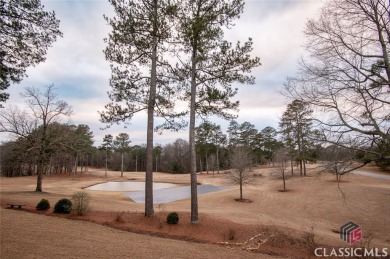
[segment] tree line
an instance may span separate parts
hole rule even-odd
[[[28,116],[26,112],[18,109],[5,109],[5,113],[0,115],[3,119],[0,125],[5,129],[12,130],[19,137],[14,140],[2,144],[1,171],[4,176],[38,175],[39,170],[46,174],[76,173],[77,167],[91,166],[98,167],[104,167],[108,170],[121,171],[121,177],[124,171],[146,171],[146,145],[132,145],[129,134],[121,133],[114,137],[110,133],[104,136],[102,143],[99,147],[93,146],[93,133],[87,125],[73,125],[59,122],[58,116],[71,114],[65,102],[56,100],[53,86],[49,86],[44,93],[32,88],[26,88],[27,104],[35,116]],[[282,148],[287,149],[287,155],[291,162],[292,174],[294,164],[299,164],[300,175],[306,175],[305,167],[306,161],[316,161],[320,156],[323,149],[320,142],[310,141],[317,132],[311,127],[310,112],[305,105],[297,100],[289,104],[281,119],[277,129],[269,126],[259,131],[251,122],[238,123],[235,119],[231,121],[226,132],[222,131],[221,126],[206,120],[195,128],[195,143],[197,159],[197,172],[217,172],[231,168],[230,157],[235,147],[239,146],[246,149],[250,158],[251,166],[262,164],[273,164],[275,153]],[[173,173],[190,173],[189,160],[189,142],[182,139],[177,140],[164,146],[156,145],[153,150],[153,171]],[[65,112],[60,113],[62,108]]]

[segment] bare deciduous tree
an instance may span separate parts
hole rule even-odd
[[[321,131],[326,142],[343,147],[366,152],[369,156],[364,162],[384,160],[390,161],[389,148],[382,149],[383,145],[389,146],[390,118],[390,97],[389,93],[390,83],[390,31],[389,20],[390,6],[388,0],[332,0],[326,2],[318,18],[309,20],[306,26],[305,33],[308,41],[305,45],[308,55],[301,60],[299,72],[296,77],[288,79],[284,88],[291,97],[310,103],[315,109],[314,119]]]
[[[288,171],[290,157],[289,159],[289,149],[287,148],[280,148],[275,152],[274,157],[274,174],[275,174],[282,179],[283,183],[283,191],[286,191],[286,182]]]
[[[237,146],[232,149],[230,156],[230,161],[231,167],[233,170],[229,175],[229,179],[234,183],[239,185],[240,187],[240,200],[243,200],[243,185],[250,183],[253,179],[253,178],[248,169],[249,169],[251,162],[250,154],[247,149],[243,146]]]
[[[40,0],[11,0],[3,1],[0,2],[1,25],[0,36],[0,109],[2,106],[1,102],[5,102],[8,98],[10,94],[3,92],[13,83],[19,83],[26,75],[26,68],[34,66],[44,61],[48,49],[56,40],[58,36],[63,36],[59,29],[59,20],[56,19],[54,11],[50,12],[44,10],[44,6],[42,5]]]
[[[320,167],[322,168],[321,172],[331,173],[335,175],[338,182],[341,180],[341,176],[352,171],[356,168],[356,162],[353,158],[357,156],[353,150],[340,147],[336,145],[332,145],[325,148],[321,153],[321,160]]]
[[[36,161],[38,166],[37,171],[37,181],[36,192],[42,192],[42,180],[45,169],[45,166],[48,162],[51,148],[50,133],[50,125],[59,121],[60,118],[66,116],[70,116],[72,112],[71,108],[65,101],[59,100],[54,92],[54,85],[50,85],[42,92],[36,88],[30,87],[26,88],[23,96],[27,99],[28,111],[22,111],[16,107],[11,107],[7,108],[0,113],[0,132],[8,132],[27,140],[29,144],[28,152],[34,151],[36,155]],[[34,132],[37,134],[32,134]]]

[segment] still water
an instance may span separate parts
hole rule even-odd
[[[153,192],[153,199],[155,204],[160,204],[191,198],[191,186],[180,186],[179,187],[175,187],[163,189],[155,189]],[[209,193],[221,191],[226,190],[232,188],[225,186],[216,186],[208,184],[204,185],[197,185],[197,192],[198,196],[200,196]],[[145,193],[141,191],[136,192],[129,192],[124,194],[137,203],[145,203]]]
[[[124,192],[125,195],[137,203],[145,203],[145,182],[105,182],[107,183],[96,184],[85,189],[89,190],[108,191]],[[185,186],[177,184],[169,183],[159,183],[153,182],[153,198],[155,204],[160,204],[191,198],[191,190],[190,186]],[[221,191],[226,190],[232,188],[225,186],[216,186],[208,184],[204,185],[197,185],[198,192],[198,196],[203,195],[209,193]]]
[[[108,182],[104,183],[98,184],[85,188],[85,189],[89,190],[106,191],[119,191],[117,192],[126,191],[144,191],[145,189],[145,182]],[[170,183],[153,183],[153,189],[156,190],[160,189],[169,188],[180,186],[181,185]]]

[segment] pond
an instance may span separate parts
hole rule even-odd
[[[98,184],[85,188],[86,190],[108,191],[124,192],[125,195],[137,203],[145,203],[145,182],[131,182],[109,182]],[[155,204],[161,204],[179,200],[186,199],[191,197],[191,190],[190,186],[185,186],[177,184],[169,183],[159,183],[153,182],[153,198]],[[225,186],[216,186],[207,184],[205,185],[198,185],[198,196],[209,193],[221,191],[226,190],[232,188]]]
[[[114,191],[118,192],[129,191],[144,191],[145,189],[145,182],[137,182],[134,181],[130,182],[109,182],[98,184],[86,188],[84,188],[88,190],[103,191]],[[174,187],[180,186],[181,185],[170,183],[153,183],[153,186],[154,190],[155,190]]]
[[[155,204],[161,204],[175,201],[190,198],[191,196],[191,186],[181,186],[179,187],[175,187],[163,189],[155,190],[153,192],[153,199]],[[222,186],[216,186],[208,184],[204,185],[198,185],[198,196],[209,193],[230,189],[232,187]],[[145,193],[141,191],[138,192],[124,193],[135,202],[138,203],[145,203]]]

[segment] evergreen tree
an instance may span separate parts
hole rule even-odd
[[[111,152],[113,148],[113,136],[110,134],[108,134],[104,136],[102,145],[101,146],[101,150],[102,148],[105,152],[105,177],[107,177],[108,163],[108,156]]]
[[[110,123],[127,122],[137,112],[147,110],[147,135],[146,158],[145,199],[145,215],[150,216],[154,215],[153,203],[153,144],[154,114],[162,116],[171,122],[170,117],[174,104],[173,96],[175,92],[171,85],[169,74],[170,68],[168,62],[164,60],[164,53],[169,51],[167,43],[171,37],[171,19],[176,10],[176,6],[165,0],[147,0],[143,1],[125,0],[110,0],[115,12],[115,18],[104,17],[113,29],[106,40],[107,46],[104,52],[107,60],[111,62],[112,75],[110,83],[112,89],[109,96],[113,103],[106,105],[106,111],[101,112],[101,121]]]
[[[128,151],[129,151],[130,147],[129,145],[131,141],[129,139],[129,135],[126,133],[120,133],[115,139],[113,143],[116,151],[120,152],[121,156],[121,177],[123,177],[124,165],[124,153]]]
[[[47,50],[52,44],[56,40],[57,36],[63,36],[59,29],[59,21],[55,17],[55,12],[44,12],[44,7],[39,0],[0,0],[0,22],[1,26],[0,35],[0,43],[1,47],[0,52],[0,102],[4,102],[8,99],[9,95],[3,91],[7,89],[11,83],[19,83],[26,75],[26,69],[31,66],[34,66],[44,61]],[[3,106],[0,104],[0,108]]]
[[[223,134],[220,126],[210,122],[206,121],[195,128],[195,139],[198,152],[200,156],[200,161],[202,161],[202,156],[204,155],[206,163],[206,170],[208,174],[209,167],[208,163],[210,154],[216,154],[216,159],[217,169],[219,173],[219,151],[220,145],[226,143],[226,136]],[[200,163],[201,169],[202,167]]]
[[[306,162],[307,158],[308,148],[310,141],[309,137],[311,132],[311,111],[308,103],[299,100],[295,100],[288,104],[286,111],[283,113],[282,118],[280,124],[281,131],[283,135],[287,145],[291,148],[295,146],[297,149],[297,159],[299,163],[301,175],[306,175]]]
[[[254,77],[249,75],[252,68],[260,65],[259,58],[251,58],[252,44],[251,39],[243,44],[238,43],[233,47],[231,43],[223,39],[223,29],[232,26],[233,20],[237,19],[243,10],[244,2],[240,0],[229,1],[225,0],[191,0],[183,2],[178,15],[179,23],[179,38],[183,45],[183,52],[189,55],[188,62],[184,61],[184,65],[181,70],[182,77],[189,78],[187,100],[189,101],[190,113],[189,137],[190,153],[191,195],[191,223],[198,223],[197,181],[196,172],[195,125],[196,112],[202,116],[216,115],[228,119],[234,118],[229,111],[237,109],[239,103],[230,100],[236,93],[236,89],[232,88],[232,82],[249,83],[254,83]]]

